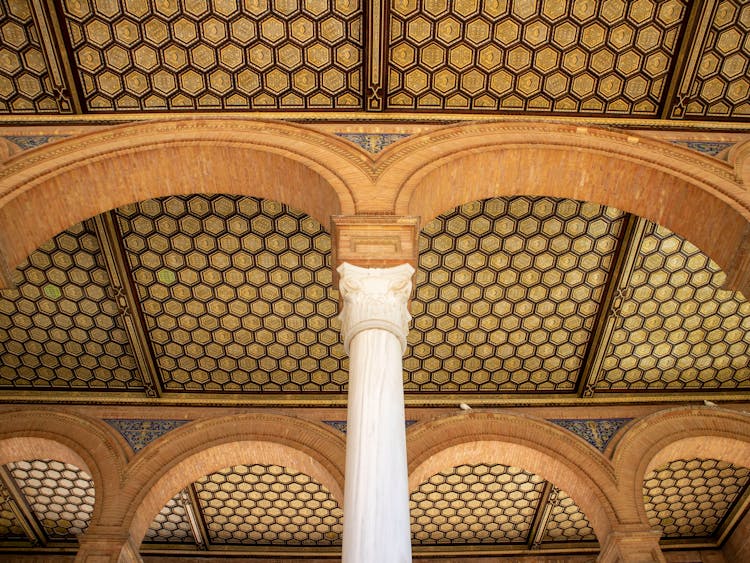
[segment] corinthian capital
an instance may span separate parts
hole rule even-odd
[[[407,305],[412,286],[411,279],[415,269],[410,264],[404,264],[390,268],[364,268],[344,263],[337,268],[339,275],[339,290],[343,300],[343,309],[339,317],[342,323],[342,332],[345,350],[349,352],[349,344],[356,335],[365,330],[374,329],[385,330],[395,335],[401,343],[403,352],[406,348],[406,342],[411,316],[408,311]]]

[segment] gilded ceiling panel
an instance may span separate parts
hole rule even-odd
[[[0,386],[22,388],[120,389],[143,389],[115,301],[111,297],[111,287],[108,275],[102,263],[99,241],[87,224],[78,224],[63,232],[31,254],[28,260],[19,266],[14,280],[18,290],[5,290],[0,298]]]
[[[308,476],[277,465],[238,465],[204,477],[194,484],[198,501],[205,520],[210,542],[214,544],[275,545],[303,546],[308,545],[336,545],[341,543],[343,512],[328,490]]]
[[[710,537],[719,530],[728,514],[737,507],[737,503],[745,489],[750,475],[750,470],[744,467],[737,467],[727,462],[711,459],[692,459],[690,460],[675,460],[652,471],[645,477],[643,491],[646,510],[651,526],[660,530],[665,538]]]
[[[339,308],[331,286],[330,237],[315,220],[278,202],[225,195],[177,197],[148,201],[118,209],[120,227],[165,391],[341,391],[347,379],[348,364],[334,322]]]
[[[446,213],[426,225],[421,234],[415,299],[412,303],[413,323],[405,362],[406,390],[437,391],[568,391],[574,390],[624,221],[623,212],[595,204],[547,198],[516,197],[472,202]]]
[[[3,486],[0,490],[0,516],[0,539],[5,540],[25,540],[27,537],[19,520],[11,505],[10,501]]]
[[[544,480],[519,468],[497,464],[489,465],[462,465],[432,476],[410,495],[413,543],[417,545],[481,543],[524,543],[528,540],[535,514],[542,495]]]
[[[195,544],[195,539],[187,513],[182,501],[182,492],[171,498],[156,516],[147,531],[144,538],[144,542],[149,543],[176,543]]]
[[[47,113],[58,113],[59,109],[52,87],[49,70],[39,38],[39,33],[33,20],[30,0],[0,0],[0,114]]]
[[[708,29],[703,38],[703,43],[697,43],[693,54],[694,68],[692,79],[686,86],[681,106],[685,117],[695,118],[706,117],[750,117],[750,4],[742,0],[722,0],[713,4],[714,8]]]
[[[564,491],[556,488],[550,501],[552,506],[542,541],[549,542],[595,541],[597,539],[587,518],[575,501]]]
[[[78,1],[65,0],[63,4],[66,26],[75,55],[75,62],[87,108],[92,111],[130,110],[229,109],[300,109],[361,108],[363,45],[361,32],[363,13],[359,0],[245,0],[241,2],[234,0],[133,0],[123,4],[109,0]]]
[[[95,493],[92,478],[84,471],[72,465],[53,460],[17,461],[6,465],[48,538],[53,539],[74,540],[86,531],[94,509]]]
[[[720,289],[725,277],[716,264],[689,242],[660,226],[649,224],[640,248],[626,294],[615,314],[617,323],[607,347],[596,387],[600,391],[683,389],[733,389],[750,387],[750,305],[740,293]]]
[[[459,109],[603,114],[657,115],[686,13],[686,0],[639,0],[632,2],[621,0],[545,0],[539,1],[479,0],[398,0],[392,3],[389,40],[388,107],[392,109]]]

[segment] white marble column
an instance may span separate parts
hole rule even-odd
[[[408,480],[406,453],[402,357],[405,350],[410,317],[407,306],[414,269],[408,264],[382,269],[363,268],[344,263],[338,268],[343,307],[340,317],[345,348],[350,358],[348,402],[343,547],[343,562],[348,563],[411,563],[411,543]]]

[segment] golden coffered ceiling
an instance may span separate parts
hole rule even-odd
[[[247,110],[475,111],[481,113],[526,113],[679,119],[746,119],[750,113],[750,42],[750,8],[741,0],[670,1],[509,0],[403,0],[362,2],[358,0],[172,0],[115,2],[110,0],[0,0],[0,114],[86,113]]]
[[[45,389],[60,400],[76,391],[106,391],[108,400],[181,398],[220,404],[241,394],[243,403],[275,396],[304,403],[344,402],[349,365],[339,338],[337,291],[333,289],[330,266],[331,238],[321,225],[305,214],[274,201],[227,195],[193,195],[151,200],[127,206],[72,227],[33,253],[17,272],[18,289],[5,291],[0,304],[0,386],[10,394]],[[749,388],[750,304],[738,293],[721,289],[724,273],[693,245],[662,227],[602,205],[552,198],[519,196],[471,202],[444,213],[424,226],[419,239],[419,266],[411,309],[414,318],[404,362],[404,386],[411,404],[452,402],[456,392],[488,401],[517,402],[528,396],[550,402],[567,398],[607,397],[620,401],[662,396],[667,391],[726,393],[727,399]]]
[[[251,553],[257,547],[295,547],[309,554],[326,547],[340,548],[343,516],[339,501],[322,485],[303,473],[276,465],[247,464],[233,466],[200,478],[170,499],[150,523],[143,546],[143,554],[160,554],[178,549],[238,555]],[[584,512],[564,490],[524,469],[498,464],[475,464],[448,468],[428,478],[412,491],[410,499],[412,540],[418,550],[450,545],[485,546],[507,555],[525,549],[574,549],[579,553],[595,553],[599,546]],[[717,459],[672,460],[647,474],[643,486],[645,508],[653,527],[662,530],[667,542],[683,542],[675,545],[706,544],[724,537],[750,500],[747,490],[748,470]],[[64,547],[87,528],[96,500],[95,488],[89,476],[79,468],[53,460],[19,461],[0,468],[2,503],[0,514],[0,536],[6,545]]]

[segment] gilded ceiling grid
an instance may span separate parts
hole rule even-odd
[[[625,217],[622,212],[594,204],[547,198],[518,197],[471,202],[444,214],[424,227],[419,241],[420,253],[412,311],[414,318],[404,365],[406,391],[574,391]]]
[[[453,544],[483,544],[524,543],[528,541],[534,519],[543,491],[545,482],[542,478],[515,467],[479,464],[475,465],[462,465],[432,476],[410,495],[413,544],[418,545]]]
[[[52,540],[75,540],[75,537],[85,532],[94,509],[95,495],[92,478],[84,471],[72,465],[53,460],[32,460],[14,462],[6,465],[48,538]]]
[[[592,528],[585,515],[572,498],[564,491],[555,488],[553,492],[554,498],[549,501],[552,507],[542,538],[542,543],[551,542],[597,541]]]
[[[643,492],[647,515],[651,525],[661,531],[664,539],[674,538],[711,537],[719,532],[726,518],[736,507],[738,502],[746,488],[750,474],[750,469],[733,465],[727,462],[713,459],[691,459],[689,460],[674,460],[655,469],[645,476]]]
[[[740,293],[720,289],[724,276],[716,264],[689,242],[662,227],[648,223],[635,265],[617,314],[617,324],[606,347],[596,391],[660,390],[669,389],[747,389],[750,385],[750,305]]]
[[[750,5],[742,0],[722,0],[715,2],[708,2],[707,6],[713,9],[702,43],[698,43],[694,46],[692,55],[693,73],[683,77],[684,83],[681,102],[678,108],[688,118],[716,117],[721,118],[747,118],[750,114]]]
[[[14,280],[18,289],[4,291],[0,303],[0,386],[18,388],[85,389],[109,389],[132,390],[143,388],[118,314],[118,307],[111,297],[110,281],[103,265],[98,240],[88,224],[77,224],[47,242],[17,268]]]
[[[190,544],[195,545],[196,542],[186,510],[181,499],[182,491],[171,498],[155,517],[149,528],[146,532],[144,540],[145,543],[167,543]]]
[[[130,111],[244,109],[362,109],[362,9],[359,0],[248,0],[241,3],[233,0],[164,0],[152,4],[145,0],[135,0],[124,5],[108,0],[95,0],[90,3],[65,0],[63,6],[66,27],[75,55],[75,63],[88,110],[97,112],[119,110]]]
[[[30,0],[0,0],[0,114],[50,114],[59,113],[59,108],[53,89],[49,68],[43,52],[38,30],[35,24]]]
[[[206,524],[209,540],[213,544],[324,546],[340,544],[342,529],[342,510],[325,487],[304,474],[277,465],[239,465],[202,477],[194,485],[198,502]]]
[[[117,210],[123,238],[165,391],[227,391],[231,392],[328,391],[341,392],[347,380],[348,366],[334,321],[339,308],[333,294],[330,265],[330,236],[312,218],[273,201],[229,196],[191,196],[151,200]]]
[[[625,2],[621,0],[525,1],[491,0],[485,3],[474,0],[400,0],[393,3],[391,9],[389,48],[388,105],[389,109],[459,109],[657,116],[686,13],[686,0]]]

